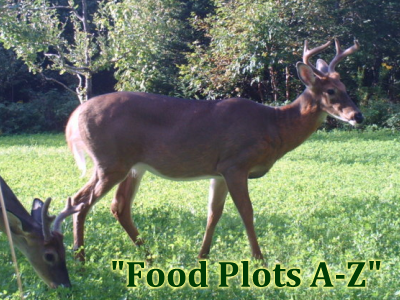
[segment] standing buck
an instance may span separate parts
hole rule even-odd
[[[65,249],[63,243],[63,236],[60,231],[61,223],[66,217],[79,210],[79,207],[72,207],[70,197],[65,208],[57,217],[48,215],[48,209],[52,198],[48,198],[44,203],[38,199],[33,200],[31,215],[24,208],[2,177],[0,177],[0,183],[12,237],[13,242],[16,246],[27,258],[39,276],[52,288],[59,286],[71,287],[65,260]],[[0,209],[0,230],[6,233],[4,219]],[[53,230],[51,230],[51,224],[54,220]]]
[[[359,46],[357,42],[349,49],[342,51],[336,40],[336,56],[329,65],[322,60],[318,60],[316,68],[309,61],[310,57],[329,47],[329,42],[310,51],[305,43],[303,62],[297,63],[298,75],[307,88],[293,103],[282,107],[269,107],[241,98],[213,101],[186,100],[159,95],[143,93],[117,92],[96,97],[79,106],[71,116],[66,129],[66,138],[79,167],[85,172],[85,151],[94,162],[93,176],[73,198],[75,204],[84,203],[83,207],[74,217],[74,247],[78,258],[84,261],[84,222],[90,208],[114,186],[119,184],[110,210],[136,245],[143,243],[138,237],[139,233],[132,220],[131,205],[143,175],[147,171],[168,179],[179,180],[211,179],[206,230],[199,256],[203,258],[208,255],[215,227],[222,213],[228,190],[245,225],[253,256],[259,259],[263,258],[257,239],[253,223],[253,210],[249,195],[248,178],[258,178],[266,174],[278,159],[305,141],[329,115],[354,125],[363,121],[363,116],[349,97],[344,86],[335,70],[336,65],[344,58],[357,50]]]

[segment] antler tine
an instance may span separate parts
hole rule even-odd
[[[346,57],[357,51],[359,48],[359,44],[357,40],[354,41],[354,45],[344,51],[341,49],[340,45],[339,40],[335,38],[336,55],[329,65],[329,73],[331,73],[335,72],[335,68],[338,64],[341,61]]]
[[[54,222],[54,225],[53,230],[56,231],[61,232],[61,224],[65,218],[79,211],[83,205],[83,203],[81,203],[78,205],[72,206],[71,201],[72,203],[71,197],[68,197],[67,202],[66,200],[66,205],[64,209],[57,217]]]
[[[329,41],[323,45],[320,46],[312,49],[308,49],[308,41],[306,40],[304,44],[303,61],[306,65],[310,66],[313,71],[317,76],[322,77],[326,77],[326,74],[319,70],[313,65],[311,63],[309,60],[311,57],[321,52],[327,48],[331,43],[331,41]]]
[[[55,217],[56,216],[50,216],[48,213],[49,207],[52,199],[51,198],[47,198],[43,205],[42,210],[42,229],[45,242],[46,241],[50,240],[51,236],[51,223],[54,221]]]

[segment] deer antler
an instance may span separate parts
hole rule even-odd
[[[308,42],[306,39],[304,46],[303,58],[303,62],[307,65],[311,67],[311,68],[315,74],[316,75],[322,78],[327,76],[322,71],[318,70],[315,66],[311,64],[309,60],[310,58],[311,57],[321,52],[327,48],[331,43],[331,41],[329,41],[323,45],[312,49],[308,49]]]
[[[50,240],[51,236],[51,223],[54,221],[55,217],[56,216],[51,216],[48,214],[48,210],[52,199],[51,198],[47,198],[43,205],[42,212],[42,227],[44,239],[46,241]]]
[[[355,52],[359,49],[359,44],[357,40],[354,41],[354,45],[351,47],[343,51],[340,47],[340,44],[337,38],[336,40],[335,38],[336,55],[331,62],[328,69],[329,71],[329,73],[331,73],[335,72],[335,68],[339,62],[345,58],[346,57]]]
[[[72,206],[71,201],[72,203],[71,197],[68,197],[67,202],[66,200],[66,205],[64,209],[57,217],[54,222],[54,225],[53,230],[56,231],[61,232],[61,224],[65,218],[79,211],[83,205],[83,203],[81,203],[78,205]]]

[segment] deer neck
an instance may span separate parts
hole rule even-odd
[[[327,114],[320,108],[319,102],[314,93],[306,89],[295,101],[288,105],[277,108],[278,126],[279,126],[278,131],[281,139],[282,155],[289,151],[291,151],[305,141],[312,133],[316,131],[326,118]]]

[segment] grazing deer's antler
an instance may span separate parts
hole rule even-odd
[[[72,206],[71,201],[72,203],[71,197],[68,197],[67,202],[66,200],[66,205],[64,209],[56,218],[54,222],[53,230],[59,232],[61,232],[61,225],[64,219],[73,214],[79,211],[83,205],[83,203],[80,204],[75,206]]]
[[[44,203],[42,210],[42,220],[43,232],[44,240],[47,241],[51,239],[51,225],[55,218],[55,216],[50,216],[48,213],[49,207],[52,199],[48,197]]]

